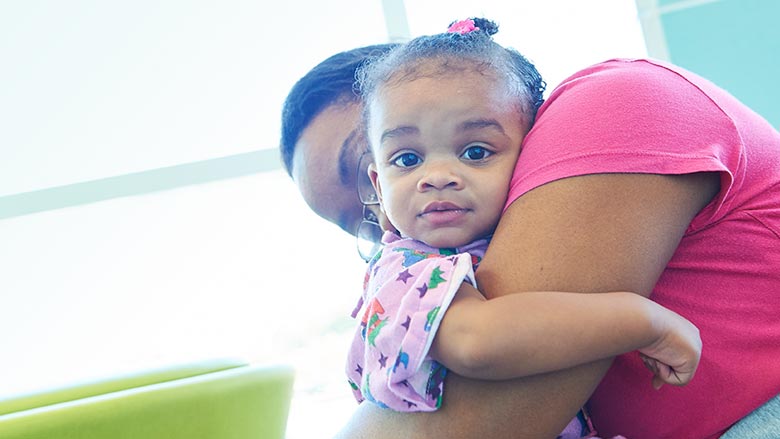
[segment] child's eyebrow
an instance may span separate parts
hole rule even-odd
[[[495,119],[486,118],[475,119],[467,120],[458,124],[457,131],[462,132],[487,128],[493,128],[500,132],[501,134],[506,135],[502,125]],[[406,135],[419,134],[419,128],[415,126],[407,125],[384,130],[380,138],[380,145],[388,139],[399,137]]]
[[[380,144],[384,143],[387,139],[413,134],[419,134],[419,129],[415,126],[401,126],[386,130],[383,132],[380,138]]]
[[[497,129],[500,133],[506,135],[502,125],[495,119],[481,119],[474,119],[465,121],[459,124],[457,128],[458,131],[461,132],[485,128],[493,128]]]

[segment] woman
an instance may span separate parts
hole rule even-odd
[[[674,66],[645,60],[613,60],[579,71],[553,91],[524,141],[510,192],[510,201],[476,277],[488,298],[521,291],[636,291],[685,316],[700,328],[704,347],[698,375],[687,388],[651,390],[640,377],[641,363],[633,356],[619,356],[609,373],[610,360],[563,371],[501,383],[476,382],[453,376],[448,381],[448,396],[439,413],[402,415],[362,403],[343,435],[347,437],[554,437],[587,399],[596,426],[602,435],[622,434],[630,438],[690,437],[701,438],[719,437],[729,426],[769,400],[780,390],[780,323],[777,318],[780,275],[780,135],[762,119],[712,83]],[[370,53],[387,46],[350,51],[335,62],[323,62],[295,86],[286,104],[282,148],[286,166],[308,204],[322,216],[354,234],[364,215],[354,182],[358,157],[366,149],[358,128],[361,106],[351,91],[354,69]],[[329,71],[328,93],[312,93]],[[341,77],[350,88],[334,89],[333,75]],[[320,100],[310,107],[303,96],[315,96]],[[297,128],[291,130],[289,120],[298,120]],[[306,117],[293,113],[301,108]]]

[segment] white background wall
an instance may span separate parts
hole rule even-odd
[[[9,218],[0,220],[0,397],[168,364],[224,356],[241,357],[255,363],[293,363],[298,372],[288,437],[306,438],[339,428],[354,405],[343,378],[342,363],[352,324],[347,316],[359,294],[364,264],[356,257],[353,239],[309,212],[282,170]],[[121,2],[32,0],[0,3],[0,202],[20,193],[276,147],[282,99],[297,78],[334,51],[387,40],[380,0],[290,1],[282,2],[181,0]],[[498,41],[518,49],[534,61],[551,86],[579,68],[609,57],[646,55],[635,10],[631,0],[465,1],[406,2],[410,34],[440,32],[450,20],[481,14],[500,22]]]

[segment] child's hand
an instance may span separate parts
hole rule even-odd
[[[651,345],[639,350],[642,359],[646,367],[654,374],[652,384],[655,389],[659,389],[664,383],[681,386],[687,384],[693,377],[698,366],[701,354],[702,346],[699,330],[689,321],[673,311],[664,308],[657,319],[660,329],[660,337]]]

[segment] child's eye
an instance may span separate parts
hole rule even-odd
[[[483,160],[492,154],[492,152],[485,148],[481,146],[471,146],[465,150],[461,156],[462,157],[467,160],[476,161]]]
[[[423,160],[416,153],[407,152],[399,155],[390,161],[393,165],[398,166],[404,168],[412,167],[417,165]]]

